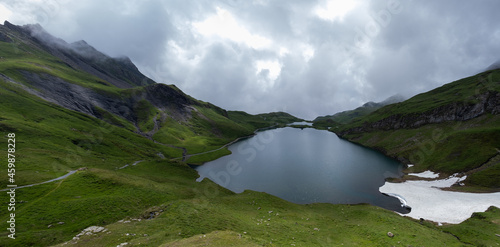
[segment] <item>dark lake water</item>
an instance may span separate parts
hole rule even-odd
[[[265,192],[295,203],[304,204],[321,202],[325,203],[346,204],[368,203],[404,213],[408,213],[397,198],[382,195],[378,189],[384,184],[386,177],[401,177],[402,164],[375,151],[349,142],[339,138],[333,133],[314,129],[300,129],[289,127],[278,129],[263,131],[254,136],[231,145],[229,149],[232,154],[204,164],[196,169],[200,175],[198,181],[207,178],[226,188],[238,193],[248,190]]]

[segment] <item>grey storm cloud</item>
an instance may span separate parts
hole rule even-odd
[[[175,84],[188,94],[230,110],[242,110],[252,113],[283,111],[308,119],[354,108],[368,101],[381,101],[395,94],[402,94],[409,97],[457,79],[478,73],[500,58],[500,14],[500,1],[492,0],[471,1],[467,0],[416,1],[392,0],[361,1],[325,0],[308,1],[304,0],[224,0],[212,1],[150,0],[146,1],[126,0],[122,1],[4,0],[0,4],[1,17],[19,25],[38,22],[50,33],[69,42],[83,40],[111,56],[129,56],[144,74],[161,83]]]

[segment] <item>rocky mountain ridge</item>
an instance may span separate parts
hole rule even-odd
[[[405,128],[417,128],[429,124],[433,124],[451,121],[466,121],[480,116],[487,113],[494,114],[500,114],[500,92],[486,92],[476,96],[477,103],[456,102],[438,107],[428,111],[420,113],[400,114],[392,115],[376,122],[366,122],[362,124],[362,126],[352,128],[338,133],[342,136],[347,134],[367,132],[377,130],[395,130]]]
[[[12,44],[12,48],[19,54],[31,54],[35,51],[40,52],[46,52],[60,60],[59,62],[75,70],[86,72],[102,80],[97,83],[106,84],[106,91],[96,87],[88,87],[68,81],[54,73],[55,68],[39,64],[46,72],[34,71],[27,69],[16,69],[22,78],[29,86],[27,87],[20,81],[0,73],[5,80],[24,86],[25,90],[39,97],[68,109],[80,112],[98,118],[103,118],[102,111],[104,110],[137,125],[139,112],[138,106],[145,102],[177,121],[186,122],[190,117],[194,106],[207,106],[212,108],[223,115],[227,116],[227,111],[210,104],[198,101],[190,97],[173,85],[169,85],[156,83],[142,74],[128,57],[112,58],[100,52],[82,40],[70,44],[61,39],[54,37],[48,33],[39,25],[16,26],[6,21],[4,25],[0,25],[0,38]],[[115,87],[126,90],[116,90]],[[26,45],[30,50],[21,46]]]
[[[77,70],[82,70],[112,84],[113,85],[120,88],[128,88],[156,83],[142,74],[132,62],[127,57],[113,58],[103,53],[98,51],[84,41],[78,41],[70,44],[63,40],[55,37],[48,33],[39,24],[31,25],[18,26],[5,21],[4,25],[0,25],[0,32],[2,36],[12,40],[8,35],[17,37],[19,41],[45,51],[58,58],[63,61],[66,65]]]

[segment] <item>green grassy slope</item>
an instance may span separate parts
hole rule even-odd
[[[314,124],[317,125],[323,125],[329,123],[334,122],[342,124],[346,124],[352,121],[357,118],[368,115],[369,114],[382,107],[384,105],[373,103],[374,104],[370,105],[359,107],[353,110],[346,111],[337,113],[333,115],[327,116],[318,117],[314,120]]]
[[[477,103],[481,94],[489,92],[500,92],[500,70],[494,70],[485,72],[450,83],[444,85],[428,92],[417,95],[403,102],[386,106],[365,117],[359,119],[348,126],[350,128],[362,125],[367,122],[374,122],[379,121],[391,116],[398,116],[407,117],[416,116],[422,114],[426,114],[441,107],[455,104],[460,105],[469,105]]]
[[[162,152],[167,157],[177,157],[181,155],[179,150],[154,143],[128,129],[110,124],[104,121],[54,105],[25,92],[21,87],[4,81],[0,81],[0,101],[1,109],[0,130],[5,137],[9,133],[16,133],[16,152],[18,163],[17,171],[18,185],[30,184],[44,181],[64,174],[69,170],[74,170],[81,167],[97,167],[107,169],[114,169],[130,162],[148,158],[155,157],[157,152]],[[124,125],[130,124],[118,118],[114,120]],[[7,139],[2,137],[1,144],[6,147]],[[0,150],[1,155],[6,156],[7,149]],[[5,188],[6,180],[1,180],[0,184]]]
[[[472,118],[466,120],[452,121],[444,118],[460,117],[474,111],[473,106],[482,107],[480,101],[489,96],[487,103],[496,108],[499,104],[491,99],[500,92],[500,71],[496,70],[483,73],[447,84],[434,90],[416,96],[404,102],[387,106],[345,125],[338,125],[332,130],[347,139],[382,151],[390,156],[395,157],[402,161],[417,165],[409,171],[420,172],[428,169],[448,175],[455,173],[466,173],[468,177],[465,183],[472,188],[487,190],[492,189],[496,190],[500,189],[500,164],[498,160],[500,145],[500,117],[497,112],[483,112]],[[434,117],[434,123],[417,123],[423,119]],[[460,109],[470,109],[465,112]]]
[[[321,116],[318,117],[313,120],[313,125],[318,128],[332,127],[336,127],[340,124],[347,124],[353,121],[358,118],[360,118],[369,114],[384,106],[404,101],[404,97],[400,95],[394,95],[381,102],[375,103],[377,102],[368,102],[361,106],[353,110],[349,110],[337,113],[333,115]]]
[[[458,237],[461,241],[465,243],[470,244],[477,246],[496,246],[500,245],[499,240],[500,236],[499,232],[500,228],[499,226],[500,222],[500,209],[495,207],[490,207],[486,212],[482,213],[474,213],[471,218],[459,225],[448,225],[443,227],[443,232],[448,232]]]

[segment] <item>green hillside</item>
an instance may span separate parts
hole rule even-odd
[[[406,99],[402,96],[397,94],[397,95],[392,96],[381,102],[368,102],[357,108],[353,110],[349,110],[337,113],[333,115],[321,116],[318,117],[313,120],[313,125],[318,128],[332,127],[336,127],[340,124],[347,124],[371,113],[384,106],[391,104],[398,103]]]
[[[341,112],[331,116],[325,116],[316,118],[314,121],[316,124],[324,122],[328,122],[328,120],[342,124],[346,124],[357,118],[367,115],[376,110],[380,108],[382,106],[376,105],[372,106],[366,107],[360,107],[350,111],[347,111]]]
[[[500,70],[493,70],[456,81],[422,94],[400,103],[386,106],[364,117],[356,119],[351,123],[332,129],[339,135],[352,141],[380,150],[389,155],[409,164],[416,164],[410,171],[423,171],[428,169],[448,175],[455,173],[464,173],[468,175],[466,182],[470,189],[495,190],[500,190],[500,165],[499,161],[500,135]]]

